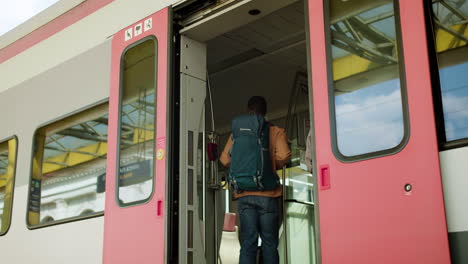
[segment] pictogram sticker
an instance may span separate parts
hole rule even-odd
[[[134,32],[135,37],[143,33],[143,30],[142,23],[137,24],[134,28],[134,30],[135,34]]]
[[[152,18],[150,18],[144,21],[144,30],[145,32],[151,29],[152,29]]]
[[[130,28],[126,30],[125,33],[125,41],[127,41],[133,38],[133,28]]]
[[[157,152],[157,158],[158,160],[162,160],[164,157],[164,151],[163,149],[159,149]]]

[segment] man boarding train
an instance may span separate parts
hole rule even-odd
[[[247,107],[248,115],[237,117],[233,120],[232,132],[220,157],[220,161],[225,167],[229,167],[229,181],[234,190],[234,198],[238,200],[238,209],[240,217],[240,237],[241,241],[240,264],[256,264],[258,241],[259,234],[262,242],[263,263],[275,264],[279,263],[278,245],[279,241],[280,209],[279,201],[282,194],[282,189],[276,172],[278,168],[282,168],[289,160],[292,154],[289,147],[285,130],[267,122],[264,118],[267,112],[267,102],[262,96],[253,96],[248,101]]]

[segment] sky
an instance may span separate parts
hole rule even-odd
[[[336,124],[338,147],[342,155],[351,156],[389,149],[398,145],[404,137],[404,127],[399,79],[393,79],[351,92],[342,94],[335,97]],[[468,74],[468,62],[447,66],[440,71],[441,88],[446,136],[448,141],[466,138],[468,134]]]
[[[398,145],[402,141],[404,134],[404,127],[401,96],[399,79],[393,79],[351,92],[342,94],[335,97],[336,125],[337,131],[338,147],[341,153],[346,156],[353,156],[392,148]]]
[[[50,6],[59,1],[60,0],[14,0],[16,1],[8,0],[0,0],[0,35],[2,35],[9,31]]]
[[[455,140],[467,137],[468,133],[468,77],[466,73],[468,72],[468,62],[463,63],[447,67],[440,71],[440,78],[442,85],[442,96],[445,127],[447,140]]]

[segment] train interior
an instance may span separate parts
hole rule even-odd
[[[219,263],[239,263],[239,219],[236,202],[232,199],[233,191],[228,189],[226,183],[227,169],[217,162],[210,160],[204,147],[215,141],[220,154],[230,134],[231,120],[236,116],[246,113],[248,99],[255,95],[264,96],[268,104],[266,119],[273,124],[286,130],[292,154],[291,160],[285,169],[279,169],[277,173],[283,183],[282,214],[279,251],[281,263],[315,263],[315,255],[313,177],[305,162],[306,139],[310,129],[309,92],[307,76],[307,64],[306,39],[303,1],[279,1],[273,5],[268,1],[254,1],[239,7],[234,7],[220,15],[182,30],[181,72],[185,72],[181,78],[181,120],[203,120],[194,124],[194,130],[201,136],[190,139],[193,134],[188,127],[181,126],[181,146],[187,131],[189,135],[187,152],[181,149],[181,153],[191,153],[190,144],[198,142],[198,156],[194,169],[198,171],[195,184],[188,160],[187,184],[190,195],[198,198],[186,198],[181,186],[181,205],[185,198],[191,206],[181,207],[180,218],[184,219],[186,213],[188,221],[179,220],[181,230],[187,225],[188,243],[184,243],[184,238],[180,237],[179,255],[180,261],[186,256],[188,263],[214,263],[217,257]],[[207,72],[205,82],[200,82],[204,73],[190,72],[191,60],[199,61],[195,65],[206,65]],[[203,106],[197,103],[197,94],[205,95]],[[181,185],[185,186],[183,173],[181,171]],[[194,46],[195,52],[184,52]],[[200,57],[206,51],[206,59]],[[190,75],[199,75],[191,79]],[[185,231],[181,231],[179,235],[184,235]],[[194,88],[198,93],[193,93]]]

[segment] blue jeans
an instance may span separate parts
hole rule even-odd
[[[256,260],[258,244],[258,236],[260,235],[262,242],[261,247],[262,249],[263,263],[274,264],[278,264],[279,262],[278,248],[279,218],[279,202],[277,198],[258,196],[245,196],[238,199],[238,204],[240,219],[240,237],[241,241],[240,260],[240,264],[255,264]]]

